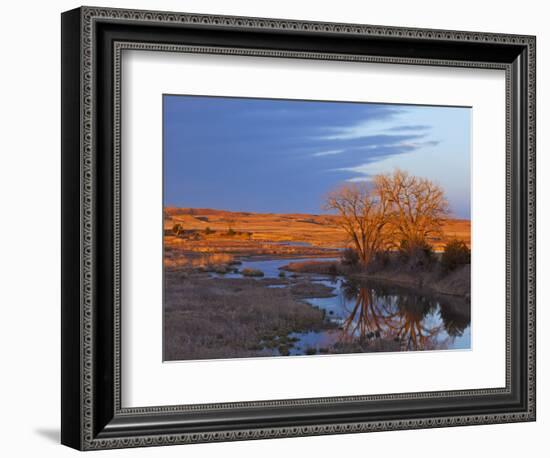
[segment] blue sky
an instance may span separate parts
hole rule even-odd
[[[325,196],[332,189],[346,182],[369,181],[373,175],[391,171],[398,167],[412,174],[436,181],[445,189],[453,215],[462,218],[470,218],[470,108],[356,103],[164,95],[164,204],[168,206],[195,207],[268,213],[321,213]]]

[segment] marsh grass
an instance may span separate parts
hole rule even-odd
[[[190,253],[185,254],[171,249],[169,249],[165,251],[165,267],[168,269],[172,269],[184,267],[200,268],[205,269],[214,269],[218,267],[236,263],[233,255],[225,253],[210,253],[206,252]]]
[[[280,354],[287,354],[293,342],[288,340],[288,333],[321,330],[328,326],[324,319],[324,312],[301,301],[299,295],[286,289],[269,289],[260,281],[253,279],[213,279],[204,274],[168,271],[165,278],[166,288],[164,318],[165,344],[165,360],[178,360],[228,358],[255,356],[269,356],[273,354],[272,348],[277,348]]]

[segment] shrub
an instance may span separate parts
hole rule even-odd
[[[228,237],[229,236],[233,236],[237,234],[236,233],[232,228],[229,228],[227,232]]]
[[[356,266],[359,262],[359,256],[356,250],[352,248],[348,247],[343,250],[341,256],[341,260],[342,264],[349,266]]]
[[[180,235],[179,234],[183,229],[181,225],[182,224],[177,223],[175,224],[174,224],[172,228],[172,232],[176,235]]]
[[[411,269],[428,268],[434,261],[434,254],[431,245],[425,241],[420,241],[412,245],[407,241],[403,240],[400,245],[399,252],[401,262],[408,265]]]
[[[378,262],[382,264],[383,266],[387,266],[390,262],[390,255],[389,251],[383,250],[381,251],[377,251],[375,254],[374,259]]]
[[[376,252],[370,261],[368,266],[368,270],[372,272],[376,272],[377,271],[382,270],[387,267],[390,263],[391,259],[390,258],[390,254],[387,250],[382,250]]]
[[[339,272],[338,271],[337,265],[333,263],[331,263],[328,268],[328,274],[332,276],[337,276]]]
[[[216,231],[212,230],[209,226],[207,227],[206,227],[204,231],[205,235],[209,235],[214,233]]]
[[[406,263],[408,261],[409,257],[409,244],[407,240],[401,240],[401,241],[398,248],[398,253],[399,259],[402,263]]]
[[[451,271],[462,265],[469,264],[471,257],[471,252],[467,245],[462,241],[454,239],[450,241],[446,244],[441,258],[441,262],[442,268],[446,271]]]

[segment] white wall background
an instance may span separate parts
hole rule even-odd
[[[0,450],[3,456],[69,456],[77,453],[59,445],[60,319],[60,12],[81,5],[74,1],[64,0],[53,2],[12,2],[2,5],[0,93],[0,196],[2,219],[0,226],[0,362],[0,429],[2,438]],[[538,41],[538,275],[538,387],[538,419],[537,423],[468,427],[460,428],[213,444],[104,452],[107,456],[185,456],[273,457],[354,455],[428,457],[432,456],[465,457],[489,453],[493,456],[508,457],[522,455],[541,456],[548,447],[547,434],[550,427],[550,397],[544,387],[549,385],[550,339],[544,329],[550,322],[547,304],[550,300],[550,287],[547,279],[550,274],[548,234],[550,230],[550,219],[543,209],[548,209],[550,161],[547,153],[550,137],[544,128],[550,121],[550,95],[545,81],[550,80],[549,48],[550,36],[543,2],[535,0],[511,1],[507,0],[446,2],[425,0],[376,2],[283,0],[264,2],[249,0],[131,0],[99,1],[94,4],[104,6],[302,19],[527,34],[537,35]]]

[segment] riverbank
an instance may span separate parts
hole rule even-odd
[[[284,266],[284,270],[296,273],[311,273],[325,275],[340,275],[353,280],[360,281],[372,280],[378,282],[410,289],[417,293],[440,294],[462,297],[466,299],[470,298],[471,273],[469,264],[462,266],[451,272],[445,274],[438,269],[421,271],[409,269],[405,266],[392,266],[372,272],[362,270],[345,266],[339,262],[329,261],[321,261],[315,262],[309,261],[307,262],[294,262]]]
[[[350,277],[357,280],[372,280],[393,285],[398,285],[406,288],[410,288],[417,292],[448,295],[461,297],[466,299],[470,299],[470,265],[464,265],[451,272],[444,274],[438,271],[412,272],[397,268],[384,269],[373,273],[362,273],[352,274]]]

